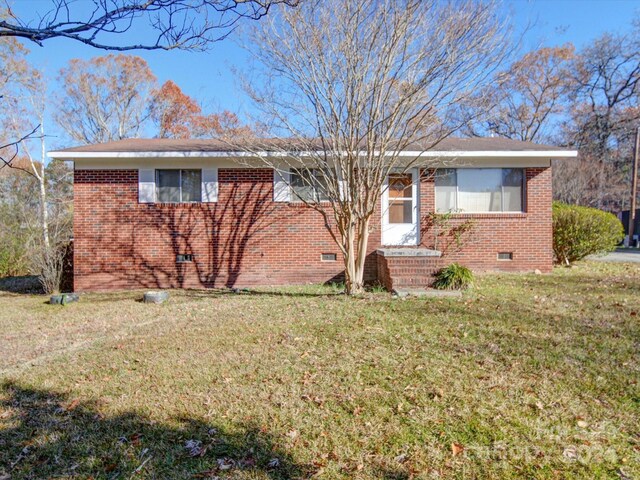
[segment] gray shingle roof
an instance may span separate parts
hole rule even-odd
[[[56,151],[66,153],[83,152],[87,153],[96,152],[235,152],[245,151],[248,147],[253,150],[270,151],[296,150],[296,142],[279,139],[270,139],[248,140],[245,145],[231,143],[215,139],[145,139],[135,138],[97,144],[74,147]],[[571,151],[569,150],[553,146],[500,138],[449,138],[442,141],[435,147],[429,150],[442,152],[503,151],[523,152],[528,151]],[[425,147],[417,144],[408,146],[405,150],[412,151],[423,151]],[[321,149],[320,144],[317,149]]]

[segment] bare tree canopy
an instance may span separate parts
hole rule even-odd
[[[72,59],[67,66],[60,71],[60,81],[63,86],[54,118],[72,140],[86,144],[104,142],[139,136],[150,116],[149,107],[150,98],[156,86],[156,78],[145,60],[138,56],[122,54],[111,54],[87,60]]]
[[[596,39],[593,43],[582,50],[573,63],[571,79],[572,91],[570,108],[561,132],[561,142],[580,150],[578,161],[568,163],[557,170],[556,195],[564,201],[597,207],[601,209],[620,210],[629,198],[629,184],[634,132],[640,118],[640,23],[637,19],[630,34],[607,33]]]
[[[265,122],[264,131],[293,141],[305,154],[305,159],[279,157],[278,163],[264,159],[285,175],[295,169],[297,181],[307,183],[308,190],[319,192],[307,198],[300,198],[321,213],[345,259],[347,293],[358,293],[362,288],[370,219],[379,206],[383,188],[391,171],[419,165],[420,158],[400,158],[399,152],[417,144],[421,150],[429,150],[462,126],[454,107],[469,100],[501,64],[509,50],[509,31],[495,5],[491,1],[472,0],[449,2],[430,0],[328,0],[304,2],[296,9],[288,9],[258,25],[249,48],[260,67],[250,75],[260,86],[247,88]]]
[[[475,136],[490,134],[523,141],[549,141],[554,126],[558,125],[558,117],[566,112],[568,97],[571,91],[571,66],[575,58],[575,50],[572,44],[559,47],[546,47],[527,53],[506,71],[499,74],[494,82],[482,96],[475,108],[492,108],[490,117],[484,124],[473,126],[470,133]]]
[[[261,19],[276,4],[296,5],[299,0],[91,0],[81,5],[72,0],[50,0],[50,5],[41,10],[31,5],[31,18],[20,17],[12,10],[9,1],[5,0],[6,5],[0,23],[0,37],[20,37],[41,45],[47,40],[54,38],[68,38],[100,49],[121,51],[139,49],[157,50],[184,49],[205,49],[209,43],[223,39],[235,28],[241,19]],[[129,31],[147,29],[151,31],[149,41],[127,43],[123,42],[121,34]]]

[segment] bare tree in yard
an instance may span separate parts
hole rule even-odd
[[[564,126],[563,135],[569,145],[578,148],[582,159],[586,161],[593,176],[589,184],[589,203],[599,208],[613,208],[619,201],[621,192],[616,192],[614,187],[621,182],[610,175],[623,173],[628,174],[631,156],[630,151],[633,132],[640,118],[640,24],[636,23],[633,33],[627,35],[605,34],[580,53],[573,65],[572,80],[575,86],[572,96],[573,108]]]
[[[87,60],[75,59],[70,61],[68,66],[60,71],[60,80],[63,87],[55,117],[56,121],[65,131],[70,138],[80,143],[99,143],[138,136],[145,126],[150,117],[149,105],[156,85],[156,78],[145,60],[138,56],[119,54],[112,54]]]
[[[409,0],[328,0],[303,2],[299,9],[285,9],[279,18],[273,17],[258,25],[249,47],[259,67],[252,78],[259,79],[261,87],[246,87],[265,119],[265,131],[283,141],[273,140],[249,151],[265,150],[273,152],[268,156],[258,156],[266,164],[282,172],[284,178],[291,168],[309,193],[296,196],[323,215],[327,227],[344,257],[347,294],[362,292],[365,263],[371,220],[379,204],[389,173],[427,164],[422,156],[402,157],[400,151],[413,150],[428,151],[463,125],[453,113],[455,106],[470,99],[502,63],[509,50],[508,31],[493,2],[477,1],[450,2]],[[291,156],[283,155],[293,148],[300,154]]]
[[[96,48],[121,51],[139,49],[157,50],[184,49],[204,49],[211,43],[225,38],[238,24],[241,19],[261,19],[276,4],[296,5],[299,0],[90,0],[81,4],[73,0],[52,0],[30,6],[30,17],[19,16],[8,5],[0,22],[0,37],[19,37],[41,45],[46,41],[55,38],[64,38],[74,40]],[[139,42],[130,39],[123,41],[122,34],[132,29],[149,31],[148,38]]]

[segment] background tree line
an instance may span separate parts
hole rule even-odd
[[[640,120],[640,24],[636,19],[630,34],[606,33],[578,51],[572,44],[543,48],[527,53],[508,69],[497,76],[492,86],[479,94],[476,100],[462,113],[467,115],[475,109],[487,109],[491,114],[482,122],[469,125],[465,133],[469,135],[492,135],[526,141],[545,143],[577,149],[580,153],[577,159],[554,162],[553,185],[555,199],[567,203],[594,207],[614,212],[629,208],[631,172],[634,135]]]

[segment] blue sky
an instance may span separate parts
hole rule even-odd
[[[579,48],[606,31],[621,32],[629,29],[631,21],[635,16],[640,16],[640,0],[513,0],[504,2],[505,13],[511,15],[516,29],[521,31],[530,24],[521,46],[523,52],[545,45],[557,45],[570,41]],[[238,44],[242,39],[236,33],[224,41],[216,44],[207,52],[161,51],[142,51],[133,53],[144,57],[161,83],[171,78],[189,95],[199,100],[207,110],[216,111],[226,109],[242,114],[250,110],[250,104],[237,83],[231,71],[233,67],[241,68],[246,61],[246,54]],[[55,79],[59,70],[72,58],[88,58],[107,53],[65,39],[56,39],[45,42],[43,48],[34,44],[24,43],[30,49],[29,60]],[[14,8],[21,16],[33,18],[33,12],[44,12],[51,4],[51,0],[13,0]],[[76,1],[80,9],[84,3]]]

